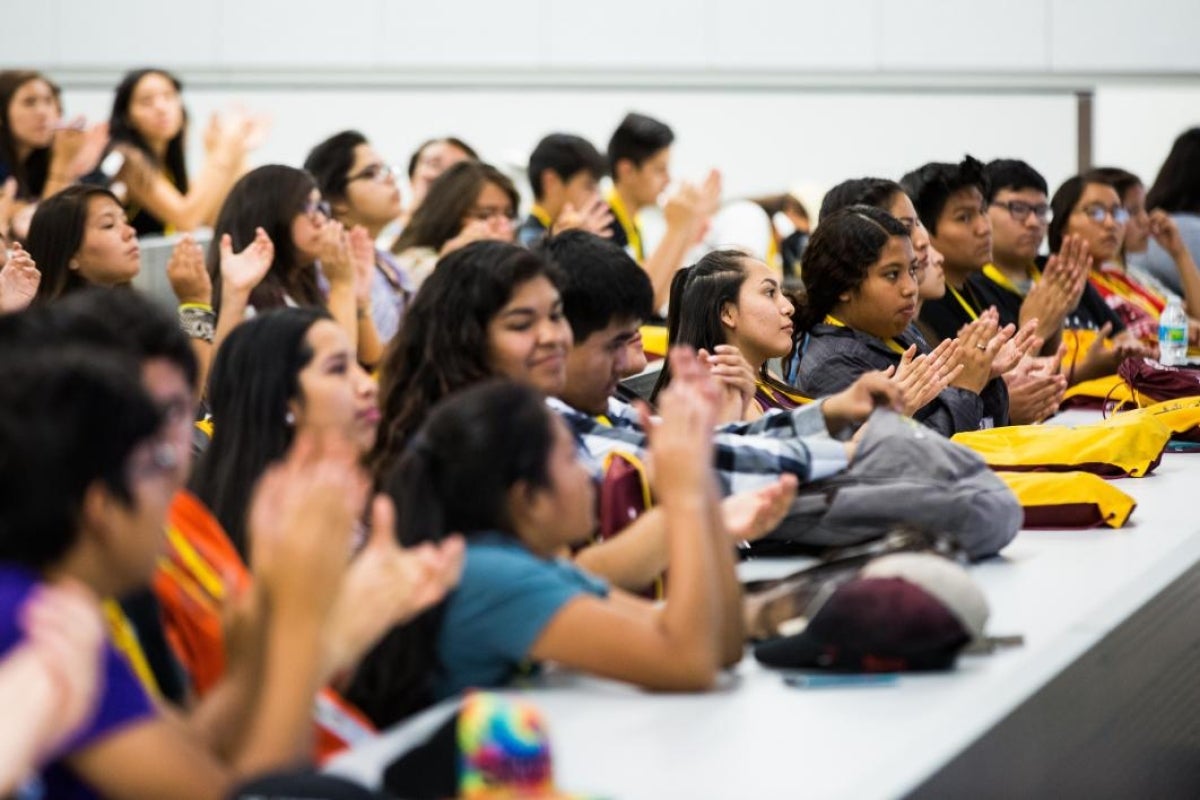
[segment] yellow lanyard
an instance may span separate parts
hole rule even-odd
[[[978,314],[958,291],[948,282],[946,285],[947,290],[951,292],[954,297],[966,312],[972,321],[978,319]]]
[[[782,390],[768,384],[760,379],[756,383],[757,388],[773,401],[778,404],[782,401],[778,400],[780,396],[798,405],[804,405],[812,402],[812,400],[802,395]]]
[[[984,265],[983,271],[984,275],[994,283],[1018,296],[1024,297],[1025,293],[1020,290],[1012,281],[993,264]],[[1027,274],[1031,281],[1035,282],[1040,279],[1041,275],[1040,271],[1036,266],[1032,265],[1027,268]]]
[[[894,352],[902,355],[906,352],[906,348],[895,339],[882,340],[886,346]],[[848,327],[842,322],[831,315],[825,315],[824,323],[838,327]]]
[[[553,221],[550,215],[539,205],[534,204],[530,209],[530,213],[548,230],[551,229]]]
[[[107,599],[101,603],[102,610],[113,646],[124,656],[141,684],[153,696],[157,696],[160,691],[133,627],[115,600]]]
[[[628,213],[615,188],[609,192],[606,199],[618,223],[625,232],[629,247],[631,248],[639,264],[643,262],[645,258],[640,232],[632,216]]]

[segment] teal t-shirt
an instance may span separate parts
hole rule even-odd
[[[567,560],[547,560],[535,555],[513,538],[491,533],[469,537],[462,576],[458,587],[447,599],[437,643],[441,672],[435,688],[439,700],[471,687],[486,688],[506,685],[527,660],[530,648],[554,615],[570,600],[583,593],[607,597],[607,583],[584,572]]]

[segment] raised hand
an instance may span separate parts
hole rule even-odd
[[[342,223],[335,221],[327,221],[320,234],[319,255],[320,268],[331,285],[353,286],[355,279],[355,265],[351,255],[349,235]]]
[[[219,244],[221,277],[223,289],[236,293],[248,295],[266,277],[274,260],[274,245],[264,229],[259,227],[256,231],[254,240],[240,252],[234,253],[230,234],[223,235]]]
[[[364,226],[356,225],[349,231],[348,244],[349,255],[353,264],[355,279],[355,296],[359,308],[368,306],[370,302],[370,295],[376,255],[373,241]]]
[[[1001,337],[1007,330],[1011,338],[1007,338],[999,348],[992,365],[991,377],[997,377],[1008,372],[1017,366],[1025,356],[1037,353],[1041,348],[1044,341],[1037,333],[1039,321],[1032,318],[1017,329],[1011,324],[1000,330],[997,335]]]
[[[206,268],[203,251],[190,234],[184,234],[179,240],[174,248],[166,269],[168,279],[176,297],[181,304],[190,303],[210,305],[212,301],[212,285],[211,278]]]
[[[744,419],[747,410],[754,399],[757,389],[757,378],[753,369],[736,346],[724,344],[715,347],[712,354],[702,349],[698,354],[702,362],[706,363],[710,373],[722,390],[721,410],[718,415],[719,422],[730,422]]]
[[[957,345],[954,340],[945,339],[928,355],[916,356],[916,345],[911,346],[903,356],[891,379],[900,390],[904,399],[903,412],[910,417],[936,398],[962,370],[962,365],[957,363]]]
[[[393,626],[406,623],[441,600],[459,581],[465,552],[462,538],[454,535],[438,543],[427,542],[410,549],[400,548],[395,529],[395,512],[391,500],[379,494],[373,501],[371,534],[365,546],[350,564],[330,619],[328,642],[332,665],[339,670],[352,666]]]
[[[699,212],[706,219],[714,215],[720,207],[723,184],[723,179],[719,170],[711,168],[700,188],[699,197],[700,201]]]
[[[362,513],[370,479],[357,464],[353,444],[332,433],[321,439],[301,432],[283,462],[270,467],[262,476],[251,500],[247,520],[252,570],[269,598],[272,615],[285,612],[294,620],[324,624],[332,608],[347,568],[355,526]]]
[[[712,472],[713,447],[712,435],[715,418],[714,404],[701,395],[674,381],[658,396],[660,418],[652,418],[646,406],[641,406],[642,424],[648,438],[654,478],[654,488],[661,504],[668,505],[674,502],[691,502],[707,493],[713,479]],[[673,375],[676,366],[672,363]]]
[[[1086,241],[1080,235],[1070,234],[1064,238],[1060,251],[1050,257],[1040,280],[1032,286],[1021,306],[1019,321],[1023,324],[1031,319],[1039,319],[1038,334],[1044,339],[1051,338],[1061,327],[1066,315],[1078,305],[1081,296],[1086,287],[1092,264]]]
[[[991,378],[992,364],[999,349],[1007,339],[998,337],[999,329],[997,316],[989,309],[963,328],[957,338],[958,344],[958,363],[964,367],[951,385],[977,393],[981,392]]]
[[[1065,352],[1065,346],[1060,346],[1057,356],[1041,358],[1026,358],[1016,368],[1004,374],[1009,394],[1009,416],[1012,424],[1032,424],[1040,422],[1057,412],[1067,386],[1066,377],[1060,374],[1061,359]]]
[[[610,207],[600,197],[596,197],[582,210],[576,210],[572,204],[567,203],[552,226],[552,234],[557,234],[570,229],[581,229],[605,238],[610,238],[612,234],[611,226],[613,219]]]
[[[825,399],[821,407],[828,431],[835,436],[847,428],[864,422],[878,406],[888,407],[903,414],[905,401],[902,389],[892,381],[890,371],[874,371],[862,374],[850,387]]]
[[[79,728],[93,711],[99,696],[102,646],[104,639],[104,626],[97,600],[85,586],[72,580],[62,580],[58,584],[43,586],[34,593],[20,610],[20,624],[26,639],[13,654],[24,652],[38,660],[42,670],[54,675],[59,690],[58,709],[43,755],[54,750]]]
[[[480,220],[476,219],[468,222],[457,235],[446,242],[439,251],[439,255],[443,257],[476,241],[484,241],[494,238],[490,220]]]
[[[84,117],[77,117],[69,123],[56,131],[51,148],[51,157],[56,171],[62,169],[61,177],[69,183],[95,170],[109,142],[109,122],[103,122],[86,128]]]
[[[786,515],[797,492],[798,480],[796,476],[786,472],[775,482],[760,488],[728,496],[721,501],[721,510],[726,532],[735,541],[756,541],[775,529]]]
[[[1189,253],[1175,221],[1164,209],[1156,209],[1150,213],[1150,232],[1155,240],[1172,258],[1177,260],[1181,256]]]
[[[40,284],[41,274],[32,258],[19,242],[14,242],[8,258],[0,269],[0,313],[11,313],[25,309],[31,304],[37,293]]]

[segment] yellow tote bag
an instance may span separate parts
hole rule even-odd
[[[1060,408],[1103,408],[1108,400],[1119,405],[1133,402],[1133,395],[1123,378],[1116,374],[1081,382],[1068,388],[1065,393]]]
[[[1186,397],[1178,399],[1165,401],[1113,415],[1110,419],[1121,417],[1133,419],[1143,419],[1152,418],[1164,424],[1172,433],[1171,439],[1200,442],[1200,397]]]
[[[997,473],[1017,497],[1024,512],[1023,528],[1061,529],[1088,528],[1106,526],[1113,528],[1123,527],[1136,506],[1136,501],[1130,496],[1102,478],[1092,473],[1076,471],[1064,472],[1017,472],[1007,471]]]
[[[951,440],[978,452],[993,470],[1039,471],[1086,471],[1105,477],[1143,477],[1156,467],[1172,434],[1167,426],[1153,417],[1122,419],[1130,415],[1118,414],[1100,423],[1075,426],[1036,425],[1013,426],[958,433]]]

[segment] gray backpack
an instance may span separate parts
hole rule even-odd
[[[1014,538],[1024,518],[1017,498],[977,454],[913,420],[885,409],[877,409],[871,416],[850,466],[841,473],[801,486],[791,510],[778,529],[751,547],[751,554],[768,555],[858,544],[880,538],[899,525],[953,537],[969,558],[980,559],[997,553]]]

